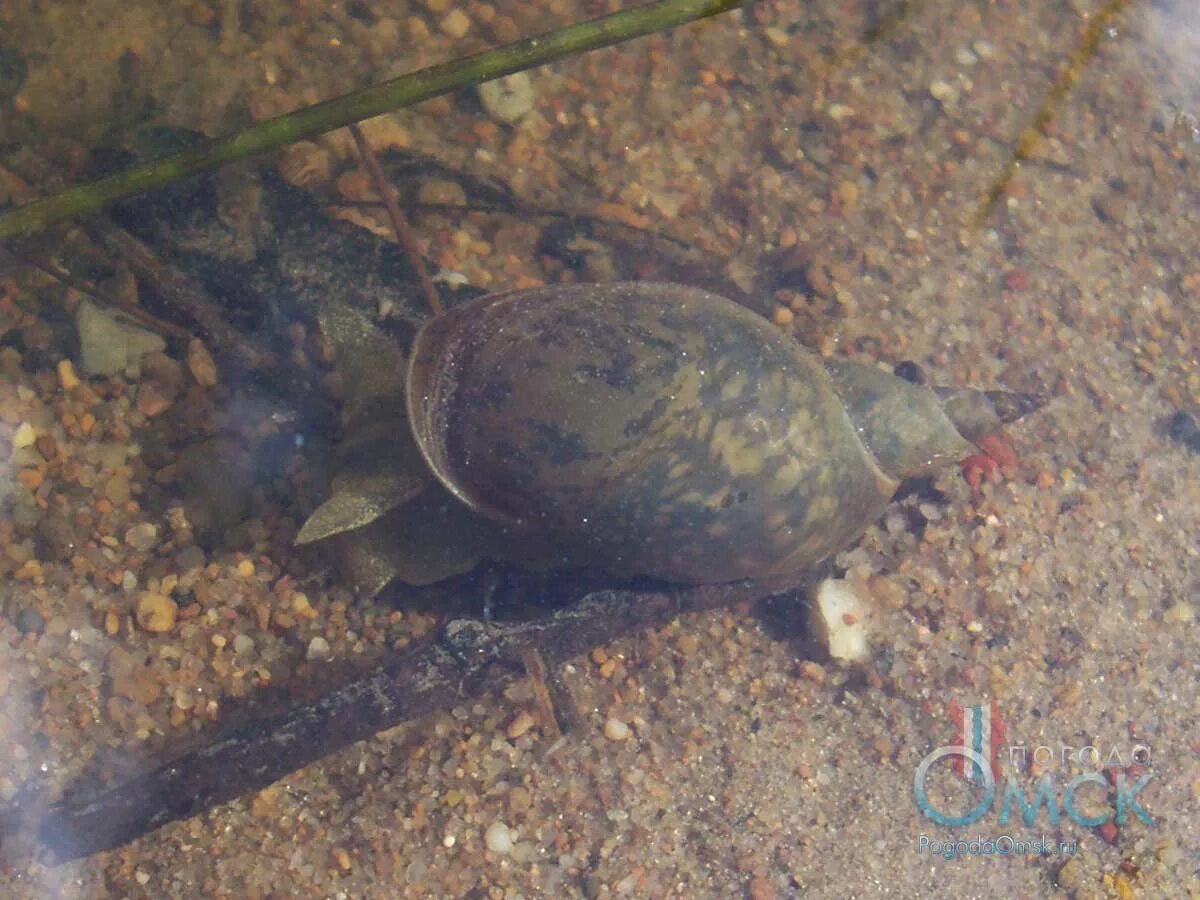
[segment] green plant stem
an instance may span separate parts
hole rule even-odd
[[[208,143],[41,199],[0,216],[0,239],[27,236],[61,220],[97,211],[117,200],[158,188],[184,177],[432,98],[452,91],[734,9],[753,0],[660,0],[651,3],[441,64],[268,120]]]

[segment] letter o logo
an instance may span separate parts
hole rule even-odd
[[[918,766],[915,772],[913,786],[914,796],[918,807],[924,815],[936,823],[947,826],[960,826],[972,824],[980,819],[991,805],[994,798],[996,787],[990,764],[980,753],[966,746],[943,746],[928,754]],[[960,756],[973,763],[983,775],[984,793],[978,804],[963,815],[953,816],[941,812],[933,807],[929,800],[925,787],[925,781],[931,767],[940,760],[953,756]]]

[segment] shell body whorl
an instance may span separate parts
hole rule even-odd
[[[820,359],[758,316],[723,298],[677,285],[640,283],[549,287],[484,296],[454,309],[425,326],[413,347],[406,390],[409,415],[418,444],[437,477],[461,500],[490,519],[507,524],[517,544],[525,539],[565,561],[598,566],[620,575],[647,575],[694,583],[788,576],[848,544],[883,511],[903,473],[886,474],[866,448],[839,389]],[[870,379],[869,397],[857,405],[878,412],[877,385]]]

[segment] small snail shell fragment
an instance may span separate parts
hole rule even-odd
[[[956,461],[971,452],[971,443],[1041,404],[1034,396],[917,386],[873,367],[818,358],[757,315],[722,297],[670,283],[556,286],[488,295],[457,307],[424,326],[412,348],[405,388],[408,417],[418,448],[438,482],[464,505],[504,529],[506,557],[596,566],[618,576],[649,575],[676,582],[703,583],[751,578],[786,581],[851,542],[884,511],[900,481]]]

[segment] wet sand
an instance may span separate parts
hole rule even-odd
[[[583,722],[559,742],[533,721],[534,696],[522,683],[352,746],[258,793],[88,860],[55,867],[14,853],[0,877],[8,897],[612,897],[1180,897],[1200,893],[1200,719],[1195,616],[1200,597],[1200,456],[1166,433],[1172,414],[1200,412],[1200,15],[1186,3],[1133,5],[1101,28],[1091,52],[1078,50],[1105,4],[1081,1],[985,7],[936,2],[892,8],[777,2],[531,73],[532,108],[513,124],[466,92],[394,116],[368,130],[379,149],[409,150],[508,185],[528,203],[582,210],[679,238],[724,261],[723,276],[762,298],[760,310],[822,352],[890,363],[912,358],[940,382],[1048,393],[1049,406],[1014,428],[1020,463],[975,489],[954,469],[904,499],[836,562],[872,599],[872,660],[848,669],[821,657],[795,621],[762,620],[738,610],[688,618],[581,656],[563,675]],[[71,344],[73,295],[30,269],[0,271],[0,453],[6,502],[0,520],[0,802],[38,785],[52,798],[83,772],[114,779],[147,768],[268,686],[302,697],[416,639],[433,625],[429,613],[368,603],[289,545],[300,520],[321,499],[298,449],[268,475],[246,476],[252,499],[239,532],[223,546],[187,517],[178,456],[193,438],[259,446],[288,426],[194,363],[178,340],[131,372],[88,379]],[[256,3],[249,18],[218,2],[141,9],[102,1],[80,14],[18,2],[2,13],[31,70],[14,100],[48,136],[36,152],[60,167],[121,107],[121,72],[137,62],[133,97],[154,100],[165,122],[215,132],[454,55],[602,11],[605,4],[369,3],[340,9]],[[977,824],[946,828],[923,816],[913,798],[914,772],[927,753],[956,739],[950,704],[996,703],[1007,746],[1023,746],[1034,766],[1010,773],[1029,793],[1044,774],[1060,786],[1086,771],[1078,747],[1130,763],[1136,747],[1149,748],[1151,780],[1136,796],[1154,821],[1110,828],[997,821],[999,800]],[[487,213],[441,211],[413,222],[437,267],[489,290],[557,278],[538,258],[539,222]],[[345,136],[303,150],[290,176],[350,201],[370,192]],[[1008,836],[1075,852],[940,857],[921,841]],[[948,767],[929,780],[935,802],[961,812],[971,801]],[[1057,85],[1065,85],[1039,138],[1022,138]],[[319,349],[299,325],[296,363],[320,369]],[[992,209],[984,204],[1020,145],[1024,155]],[[1079,790],[1084,814],[1103,809],[1104,789]],[[386,219],[358,209],[344,214],[386,235]],[[430,177],[428,197],[455,200],[455,185]]]

